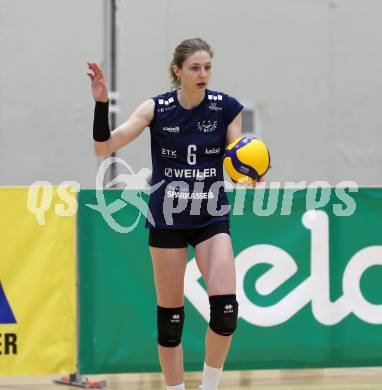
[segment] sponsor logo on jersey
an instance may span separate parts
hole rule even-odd
[[[169,168],[165,168],[164,175],[168,177],[183,178],[194,178],[198,180],[202,180],[203,179],[212,177],[216,177],[216,168],[194,169],[190,168],[184,169]]]
[[[174,103],[174,99],[175,98],[171,97],[167,100],[162,99],[158,99],[158,103],[159,105],[163,105],[167,106],[171,104],[169,103]]]
[[[171,190],[167,191],[167,196],[168,198],[179,199],[210,199],[214,198],[214,196],[213,192],[209,191],[210,192],[183,192]]]
[[[215,111],[221,111],[222,109],[222,107],[217,106],[217,103],[215,102],[211,102],[209,106],[209,109]]]
[[[204,131],[202,132],[207,133],[215,131],[219,122],[215,121],[211,122],[210,120],[207,121],[202,121],[197,123],[197,127],[199,131]]]
[[[213,100],[217,101],[218,99],[220,102],[223,98],[223,96],[219,94],[218,95],[214,95],[210,94],[208,96],[208,100]]]
[[[162,157],[169,158],[177,158],[177,151],[175,150],[168,149],[164,148],[161,148],[161,153]]]
[[[171,97],[167,100],[163,99],[158,99],[158,103],[160,107],[156,110],[159,112],[164,112],[172,109],[176,107],[175,102],[174,104],[174,99],[175,98]]]
[[[168,177],[183,178],[187,179],[188,178],[194,178],[198,180],[202,180],[203,179],[212,177],[216,177],[216,168],[194,169],[190,168],[184,169],[179,169],[165,168],[165,170],[164,174]]]
[[[173,176],[172,169],[173,168],[165,168],[165,170],[164,175],[168,177],[172,177]]]
[[[157,111],[158,112],[166,112],[175,108],[176,108],[176,105],[175,104],[173,105],[162,108],[158,108]]]
[[[207,155],[214,154],[218,154],[220,152],[220,148],[207,148],[206,146],[205,150],[205,154]]]
[[[179,133],[180,129],[180,127],[179,126],[171,127],[165,126],[161,129],[164,131],[166,131],[170,133]]]

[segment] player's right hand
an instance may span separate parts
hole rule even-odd
[[[106,102],[108,101],[108,90],[105,78],[102,70],[96,63],[92,63],[88,62],[87,64],[88,68],[87,74],[91,80],[91,84],[92,94],[95,101]]]

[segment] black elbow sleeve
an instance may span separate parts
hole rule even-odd
[[[102,142],[107,141],[110,137],[110,129],[108,117],[109,106],[109,102],[102,102],[96,101],[94,112],[93,133],[93,138],[95,141]]]

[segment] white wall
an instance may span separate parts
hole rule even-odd
[[[261,135],[270,147],[273,164],[268,180],[295,181],[329,180],[332,184],[342,180],[355,180],[360,184],[381,184],[382,140],[379,104],[382,100],[381,76],[382,66],[382,26],[379,19],[382,12],[382,2],[378,0],[267,0],[218,0],[183,2],[171,0],[121,0],[119,8],[119,56],[118,73],[121,111],[117,121],[122,122],[141,101],[169,88],[167,68],[174,47],[186,37],[201,36],[215,48],[214,74],[211,87],[227,92],[246,102],[254,102],[261,120]],[[86,74],[85,62],[89,59],[103,61],[103,0],[60,1],[52,0],[0,0],[0,185],[29,184],[35,180],[49,180],[55,183],[65,180],[76,180],[86,187],[93,187],[97,160],[92,154],[91,131],[93,106]],[[142,136],[119,152],[136,170],[150,164],[149,134],[147,130]]]
[[[0,185],[27,185],[36,180],[46,180],[57,184],[64,180],[76,180],[82,183],[90,183],[89,178],[94,176],[94,169],[97,160],[92,154],[90,131],[93,105],[91,101],[86,71],[86,61],[90,58],[100,61],[103,57],[103,5],[101,0],[69,0],[63,1],[51,0],[1,0],[0,7]]]

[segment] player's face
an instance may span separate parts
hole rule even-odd
[[[191,91],[203,91],[206,89],[211,76],[211,63],[212,59],[208,52],[204,51],[198,51],[187,57],[183,64],[181,69],[178,69],[181,80],[181,87]]]

